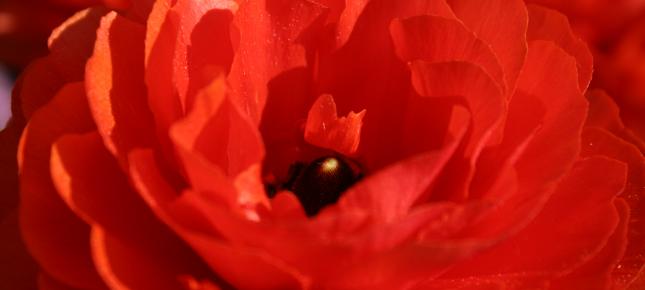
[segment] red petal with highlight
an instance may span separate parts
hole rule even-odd
[[[345,117],[337,117],[336,105],[331,95],[322,95],[316,101],[310,109],[305,127],[304,137],[306,141],[313,145],[333,150],[337,152],[351,157],[358,149],[363,118],[365,114],[365,110],[358,113],[351,112]]]
[[[147,106],[145,86],[142,82],[143,78],[143,40],[144,34],[143,27],[112,12],[102,19],[100,28],[97,32],[97,40],[92,57],[88,62],[86,70],[86,88],[89,102],[95,122],[107,148],[125,166],[127,153],[134,147],[152,145],[153,136],[150,130],[153,126],[150,112]]]
[[[104,288],[103,283],[94,269],[91,259],[89,246],[87,242],[89,238],[89,227],[70,211],[59,197],[50,178],[49,164],[51,145],[61,135],[69,133],[80,133],[92,130],[94,126],[87,106],[83,83],[74,83],[64,87],[53,100],[34,114],[23,134],[18,155],[20,170],[21,201],[20,210],[20,219],[22,234],[29,251],[49,275],[71,286],[82,288]]]

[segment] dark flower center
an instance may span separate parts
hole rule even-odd
[[[299,200],[308,216],[314,216],[323,208],[338,201],[343,192],[360,179],[361,175],[356,164],[350,162],[339,156],[327,156],[315,160],[308,164],[301,162],[297,162],[292,165],[289,171],[289,179],[279,187],[289,190],[295,194]]]

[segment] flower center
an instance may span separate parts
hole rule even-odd
[[[339,156],[327,156],[315,160],[308,164],[301,162],[293,163],[290,169],[288,181],[278,187],[289,190],[295,194],[299,200],[308,216],[314,216],[323,208],[338,201],[343,192],[360,179],[361,177],[357,164],[346,160]]]

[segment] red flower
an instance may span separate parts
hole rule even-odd
[[[637,274],[643,264],[643,190],[645,182],[643,156],[632,143],[640,141],[624,129],[609,98],[599,92],[591,93],[589,104],[583,95],[591,78],[591,55],[583,43],[572,35],[565,17],[551,10],[507,0],[459,1],[309,1],[305,0],[223,1],[161,0],[118,13],[94,8],[74,16],[53,33],[49,56],[33,64],[22,77],[17,91],[26,123],[18,153],[21,192],[20,221],[25,244],[42,269],[41,284],[81,288],[182,289],[466,289],[623,289],[643,283]]]

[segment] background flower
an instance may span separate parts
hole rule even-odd
[[[18,152],[21,192],[20,222],[24,241],[41,269],[41,287],[168,289],[240,288],[245,289],[425,289],[496,288],[607,289],[633,287],[643,263],[642,220],[643,157],[636,146],[640,140],[625,129],[610,98],[598,91],[583,97],[591,78],[591,56],[584,43],[573,35],[563,14],[537,6],[526,7],[522,1],[322,1],[232,1],[207,2],[177,1],[137,2],[119,13],[96,7],[77,14],[52,33],[49,55],[31,65],[19,80],[14,124],[27,120]],[[307,209],[312,184],[329,177],[315,172],[330,169],[337,175],[339,166],[348,170],[352,185],[337,202],[315,203]],[[335,165],[313,162],[324,156],[335,156]]]

